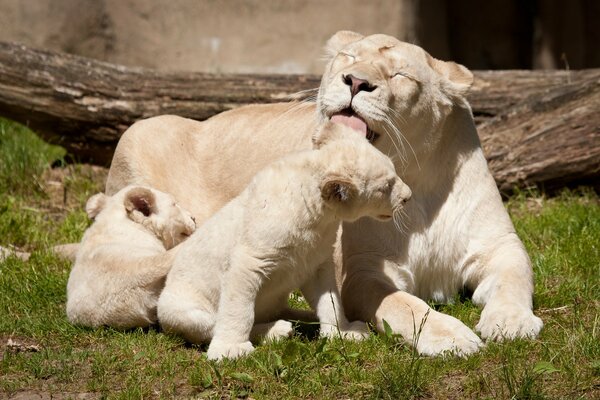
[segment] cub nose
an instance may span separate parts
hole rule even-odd
[[[395,191],[396,197],[397,195],[396,199],[401,199],[402,204],[406,203],[411,198],[412,194],[412,192],[408,185],[407,185],[399,178],[397,178]]]
[[[405,183],[401,191],[401,196],[403,199],[403,203],[405,203],[409,201],[412,195],[412,192],[410,188]]]
[[[358,78],[351,74],[346,75],[342,75],[342,79],[344,83],[350,87],[351,93],[352,98],[361,91],[371,92],[377,88],[377,86],[370,83],[367,80]]]

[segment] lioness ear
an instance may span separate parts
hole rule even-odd
[[[465,67],[452,61],[447,62],[439,60],[427,55],[429,65],[438,73],[447,79],[451,83],[453,88],[460,94],[466,94],[473,82],[473,73]]]
[[[357,41],[362,39],[364,36],[358,33],[344,30],[345,31],[339,31],[332,36],[327,42],[325,46],[326,55],[329,57],[335,56],[338,52],[349,44]]]
[[[348,202],[355,194],[357,190],[356,187],[350,180],[338,177],[329,177],[324,180],[321,186],[321,194],[323,199],[327,201],[332,201],[342,203]]]
[[[151,190],[141,187],[136,187],[127,192],[124,202],[125,208],[128,214],[134,211],[138,211],[147,217],[156,212],[156,202],[155,197]]]
[[[313,148],[318,150],[326,144],[339,138],[344,138],[348,134],[357,134],[352,129],[344,126],[338,123],[327,121],[317,129],[315,133],[312,138]],[[345,129],[348,132],[344,132]]]
[[[102,211],[106,203],[108,196],[102,193],[98,193],[89,198],[86,204],[85,209],[87,214],[90,219],[95,219],[98,214]]]

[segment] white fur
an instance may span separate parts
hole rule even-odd
[[[332,58],[326,68],[315,107],[314,103],[256,105],[239,108],[200,122],[168,115],[137,122],[121,137],[108,178],[107,189],[111,193],[128,184],[144,182],[174,195],[203,222],[240,192],[262,167],[288,153],[311,147],[311,133],[317,123],[350,106],[365,119],[370,128],[381,135],[374,143],[383,153],[393,157],[399,176],[413,189],[413,198],[406,208],[403,232],[398,232],[392,224],[366,220],[345,224],[337,251],[336,270],[346,313],[350,318],[374,322],[382,330],[384,319],[411,344],[415,341],[414,328],[429,314],[416,346],[420,353],[435,355],[451,350],[463,355],[476,351],[483,343],[472,330],[456,319],[432,310],[424,300],[450,301],[465,286],[474,292],[474,300],[484,308],[477,328],[485,339],[537,336],[543,323],[532,311],[533,275],[529,259],[509,219],[483,155],[469,106],[464,96],[474,78],[467,69],[454,63],[434,59],[421,48],[385,35],[364,36],[350,32],[342,32],[333,36],[327,46],[327,52]],[[352,75],[368,81],[375,89],[358,93],[353,97],[342,75]]]
[[[532,274],[529,260],[504,208],[480,147],[468,104],[462,96],[472,83],[472,74],[464,67],[434,59],[420,48],[384,35],[374,35],[368,37],[352,38],[338,44],[338,51],[325,71],[317,104],[322,119],[328,118],[336,111],[352,105],[372,129],[382,134],[377,147],[401,150],[397,167],[403,171],[401,175],[413,191],[413,201],[406,206],[405,231],[396,231],[391,225],[367,220],[344,225],[340,264],[344,301],[349,315],[355,318],[375,320],[380,329],[384,319],[408,341],[416,341],[415,326],[419,326],[427,313],[427,320],[418,339],[417,348],[422,354],[437,354],[450,350],[460,354],[470,354],[482,346],[479,338],[458,320],[432,310],[418,298],[449,302],[463,286],[474,290],[473,302],[485,306],[477,328],[484,338],[536,337],[542,326],[541,320],[532,314]],[[370,286],[399,291],[380,302],[375,315],[369,312],[368,302],[351,294]],[[369,82],[376,90],[359,92],[353,99],[343,75],[352,75]]]
[[[271,337],[287,336],[292,333],[290,324],[278,319],[286,309],[289,292],[299,287],[319,318],[322,336],[332,336],[339,331],[345,336],[360,338],[368,332],[364,323],[347,323],[335,281],[334,268],[330,261],[340,220],[352,221],[364,216],[391,219],[394,212],[400,212],[411,191],[397,176],[390,160],[370,145],[365,139],[343,127],[330,124],[319,134],[320,149],[294,154],[276,162],[257,174],[245,190],[207,221],[181,246],[158,304],[158,319],[165,330],[183,335],[188,340],[195,343],[211,341],[208,353],[209,359],[236,358],[254,350],[249,338],[261,330]],[[323,138],[337,134],[338,140]]]
[[[121,328],[143,327],[156,323],[156,304],[176,250],[166,251],[190,235],[195,229],[195,224],[190,214],[177,205],[171,196],[153,189],[136,186],[128,186],[111,197],[99,193],[89,199],[86,208],[88,214],[96,220],[85,233],[77,253],[75,262],[67,283],[67,318],[74,323],[94,327],[105,325]],[[133,196],[138,203],[130,203]],[[140,211],[146,204],[149,208]]]

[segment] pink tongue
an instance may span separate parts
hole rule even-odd
[[[331,119],[332,122],[339,123],[347,126],[355,130],[360,133],[366,137],[367,135],[367,125],[363,119],[355,115],[349,115],[341,113],[337,113],[332,116]]]

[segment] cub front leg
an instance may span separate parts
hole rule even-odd
[[[254,324],[255,314],[255,304],[257,295],[265,277],[261,272],[261,262],[239,250],[234,250],[232,257],[230,268],[222,279],[221,294],[215,327],[214,335],[207,352],[208,359],[215,360],[220,360],[224,358],[237,358],[252,352],[254,348],[250,341],[250,336]]]
[[[301,290],[310,305],[315,311],[320,324],[320,335],[324,337],[332,337],[338,334],[345,338],[356,340],[361,340],[365,338],[370,334],[366,322],[360,321],[349,322],[345,315],[339,292],[336,286],[334,265],[331,259],[319,266],[316,272],[304,285]]]
[[[523,246],[516,234],[512,233],[503,241],[498,243],[494,251],[479,257],[466,271],[468,279],[467,284],[475,289],[473,295],[473,302],[483,307],[480,320],[476,327],[484,339],[497,340],[520,338],[536,338],[543,326],[542,320],[534,315],[532,308],[533,284],[533,274],[529,259]]]

